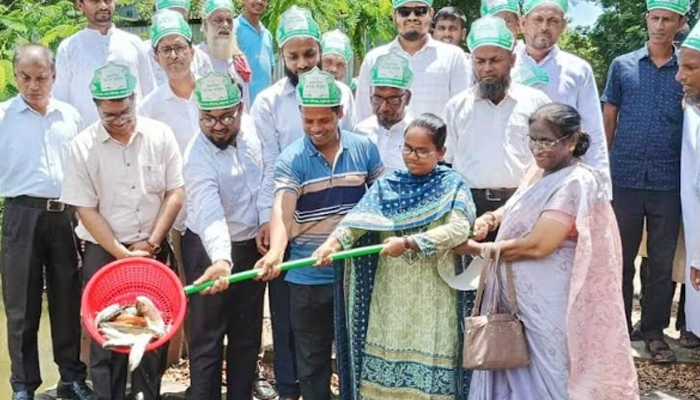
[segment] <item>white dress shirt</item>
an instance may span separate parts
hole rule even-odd
[[[273,199],[274,187],[274,165],[279,154],[293,142],[305,135],[295,88],[286,77],[279,80],[259,94],[251,110],[251,114],[263,143],[265,170],[262,189],[259,199],[261,209],[265,210],[261,223],[268,222]],[[341,90],[344,116],[340,123],[340,129],[353,132],[355,128],[355,105],[351,90],[344,83],[336,81]]]
[[[442,114],[445,105],[454,96],[469,88],[472,84],[472,66],[461,47],[434,40],[429,35],[427,41],[423,48],[412,56],[404,50],[397,39],[388,44],[378,47],[367,53],[360,70],[356,95],[358,122],[368,118],[373,114],[370,102],[371,88],[371,71],[378,57],[389,53],[393,51],[409,59],[413,77],[411,87],[412,99],[406,110],[411,114],[417,116],[423,113],[432,113],[438,116]]]
[[[197,79],[205,76],[214,70],[211,61],[207,55],[203,53],[199,47],[193,45],[193,52],[194,54],[191,66],[191,70]],[[168,82],[167,74],[157,61],[155,52],[150,40],[143,41],[148,48],[148,57],[154,73],[156,87]]]
[[[402,152],[404,141],[404,135],[407,127],[414,118],[407,112],[403,119],[394,125],[388,130],[379,124],[376,115],[366,119],[358,124],[356,128],[357,133],[368,137],[371,141],[377,145],[381,158],[387,172],[398,170],[407,170],[404,162]]]
[[[139,107],[138,113],[145,117],[162,122],[171,128],[177,140],[179,148],[183,154],[192,138],[199,132],[199,109],[194,94],[188,99],[184,99],[177,96],[172,90],[168,82],[166,84],[159,86],[145,98]]]
[[[592,68],[586,61],[555,46],[551,51],[539,64],[527,54],[526,46],[518,46],[515,50],[520,62],[529,62],[538,66],[549,75],[549,83],[537,87],[550,97],[553,102],[566,104],[577,109],[582,119],[582,129],[590,135],[591,141],[590,147],[587,152],[582,158],[584,162],[603,171],[610,182],[609,160],[607,144],[604,131],[601,102]],[[613,189],[609,186],[610,195]]]
[[[263,171],[262,146],[251,117],[243,113],[240,131],[235,141],[235,146],[230,146],[223,150],[217,147],[202,133],[198,133],[185,153],[184,164],[184,174],[187,197],[187,227],[199,236],[212,262],[218,260],[225,260],[231,263],[231,242],[239,242],[254,238],[257,234],[260,223],[260,214],[256,205],[262,183]]]
[[[550,99],[540,91],[516,83],[512,83],[504,99],[497,105],[478,96],[476,87],[468,90],[453,98],[446,106],[444,117],[447,127],[446,153],[445,160],[453,165],[454,170],[460,173],[472,189],[484,189],[517,188],[533,158],[528,142],[529,134],[528,119],[533,112],[544,104],[551,103]]]
[[[60,197],[63,178],[64,164],[70,149],[70,142],[82,129],[82,118],[72,106],[51,98],[46,113],[42,115],[32,109],[19,95],[0,104],[0,195],[6,197],[29,196],[49,198],[56,198]]]
[[[215,73],[227,74],[242,86],[243,90],[242,96],[243,102],[248,110],[250,108],[249,84],[245,82],[235,69],[234,60],[232,59],[228,60],[224,60],[217,57],[212,53],[206,42],[202,42],[195,47],[204,57],[207,57]]]
[[[100,118],[90,90],[90,83],[96,70],[109,62],[113,62],[127,66],[137,79],[136,95],[137,103],[146,95],[154,89],[155,83],[153,72],[148,56],[148,51],[142,40],[137,36],[112,26],[105,36],[97,30],[87,28],[62,41],[58,49],[56,59],[56,78],[52,93],[57,99],[73,105],[79,112],[83,119],[86,126],[90,125]]]

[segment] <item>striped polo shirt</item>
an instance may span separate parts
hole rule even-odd
[[[345,215],[357,204],[366,191],[368,186],[379,178],[384,168],[377,148],[368,138],[342,130],[340,134],[341,148],[334,164],[329,163],[306,136],[295,141],[281,153],[276,162],[275,179],[276,194],[282,191],[293,193],[297,198],[297,202],[292,225],[290,243],[290,260],[308,257],[325,241]],[[304,285],[324,285],[333,283],[333,268],[303,268],[290,271],[285,279],[292,283]]]

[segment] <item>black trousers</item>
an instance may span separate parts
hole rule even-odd
[[[674,285],[672,278],[673,261],[680,228],[681,214],[680,194],[676,192],[642,190],[614,187],[614,198],[613,205],[620,231],[623,254],[623,292],[628,328],[631,332],[632,328],[631,319],[634,291],[633,283],[636,271],[634,263],[639,250],[645,218],[647,223],[648,245],[647,271],[642,283],[644,294],[641,300],[642,315],[640,329],[645,340],[663,339],[663,331],[669,324]]]
[[[93,341],[90,345],[90,373],[94,391],[99,400],[124,400],[128,373],[128,355],[117,353],[102,348]],[[135,394],[143,393],[145,400],[156,400],[160,399],[161,378],[166,369],[167,357],[167,345],[145,354],[139,366],[131,375],[131,392]],[[116,259],[100,246],[89,242],[85,246],[85,252],[83,258],[85,283],[101,268]],[[157,256],[158,260],[165,263],[170,252],[168,244],[164,242],[161,252]]]
[[[512,195],[513,190],[508,190],[508,193],[503,193],[495,199],[487,197],[485,191],[480,189],[472,189],[471,191],[477,213],[476,216],[479,217],[485,213],[495,211],[504,205]],[[484,241],[485,242],[494,242],[498,233],[498,228],[488,234]]]
[[[276,279],[269,282],[269,292],[274,352],[274,368],[276,384],[276,388],[280,398],[286,398],[291,397],[296,398],[300,396],[300,391],[297,376],[294,341],[294,337],[291,325],[290,306],[290,290],[289,283],[285,281],[286,273],[284,272]]]
[[[330,386],[332,370],[332,343],[334,338],[333,329],[333,285],[299,285],[290,283],[290,305],[292,329],[294,334],[297,370],[301,394],[304,400],[330,400],[331,396]]]
[[[226,292],[212,296],[192,295],[189,300],[191,333],[189,347],[192,400],[209,400],[221,398],[223,349],[224,337],[228,339],[226,356],[227,374],[227,400],[250,400],[255,377],[256,367],[261,341],[265,284],[261,282],[246,281],[233,284]],[[182,247],[187,281],[189,285],[202,275],[211,263],[198,235],[188,230],[183,238]],[[232,244],[233,273],[251,269],[260,257],[254,240]]]
[[[3,299],[7,321],[7,334],[11,368],[10,381],[13,391],[35,391],[41,384],[37,337],[42,309],[42,293],[45,275],[50,319],[53,353],[62,381],[67,382],[85,380],[87,367],[80,361],[80,300],[81,288],[76,240],[73,232],[74,220],[73,211],[69,208],[62,212],[52,212],[13,203],[11,199],[5,201],[2,234],[2,258],[0,262],[0,271],[2,278]]]

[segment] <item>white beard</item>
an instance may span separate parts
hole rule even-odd
[[[227,36],[220,36],[214,32],[208,31],[206,34],[206,41],[209,48],[212,53],[216,58],[224,60],[231,60],[233,56],[234,52],[234,44],[236,39],[233,32]]]

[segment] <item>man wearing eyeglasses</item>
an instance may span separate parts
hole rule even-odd
[[[165,124],[136,115],[135,91],[136,79],[125,65],[110,63],[95,72],[89,87],[101,119],[76,136],[72,141],[63,183],[61,202],[77,207],[80,223],[76,231],[79,238],[86,241],[83,259],[83,277],[86,282],[100,269],[114,260],[132,257],[150,257],[165,262],[169,253],[166,238],[184,201],[184,195],[181,157],[174,134]],[[90,371],[95,393],[100,400],[124,400],[128,373],[128,356],[104,349],[93,341],[90,350]],[[145,354],[138,368],[132,371],[131,386],[133,393],[143,393],[145,400],[160,399],[160,382],[164,369],[167,347]]]
[[[528,118],[538,107],[551,102],[542,92],[511,81],[510,74],[515,62],[513,51],[515,39],[504,20],[498,17],[486,16],[474,22],[467,41],[472,54],[472,61],[477,84],[454,98],[446,105],[444,117],[447,127],[446,162],[462,175],[471,188],[478,215],[498,209],[512,196],[533,159],[528,144]]]
[[[192,331],[189,343],[192,400],[208,400],[221,398],[224,337],[228,338],[226,355],[228,400],[250,400],[253,386],[262,331],[264,283],[253,281],[239,283],[229,289],[225,276],[253,268],[260,256],[255,239],[260,233],[260,211],[257,207],[257,201],[262,182],[263,166],[262,146],[252,119],[244,110],[240,90],[228,75],[213,73],[197,81],[195,95],[199,110],[199,131],[189,146],[184,159],[184,175],[187,194],[187,230],[183,237],[183,255],[188,283],[200,284],[209,280],[216,280],[216,284],[201,295],[191,297],[189,305]]]
[[[449,99],[470,87],[472,83],[472,75],[468,60],[465,54],[459,47],[438,41],[432,38],[429,32],[433,15],[432,0],[393,0],[393,20],[398,33],[397,38],[389,44],[379,47],[369,52],[363,61],[358,79],[358,86],[356,95],[357,103],[357,118],[361,121],[372,116],[371,95],[371,71],[378,57],[394,51],[409,59],[414,78],[411,89],[412,99],[407,111],[413,115],[429,112],[440,116]]]
[[[384,165],[387,171],[406,170],[402,155],[405,129],[414,118],[405,110],[411,100],[410,86],[413,78],[408,59],[396,53],[389,53],[378,58],[371,72],[371,84],[372,94],[370,99],[374,115],[361,122],[356,128],[357,132],[370,138],[377,146]]]

